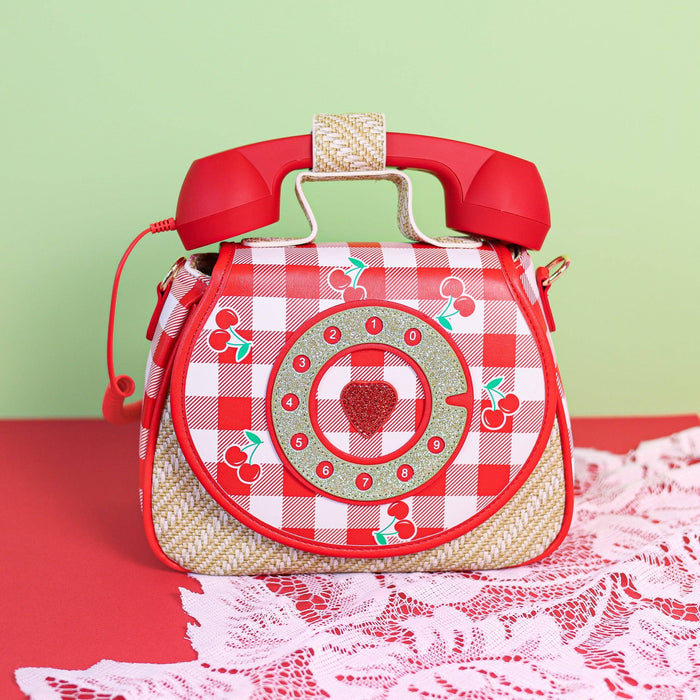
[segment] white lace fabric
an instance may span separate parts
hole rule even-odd
[[[435,574],[371,574],[246,577],[197,577],[203,593],[181,590],[184,611],[198,622],[189,625],[188,634],[198,660],[169,664],[132,664],[104,660],[84,671],[24,667],[16,672],[17,683],[30,698],[92,699],[141,698],[351,698],[355,700],[422,698],[437,700],[456,698],[641,698],[657,700],[700,697],[700,427],[647,443],[625,456],[589,449],[576,449],[576,506],[570,534],[555,554],[535,564],[501,571]]]

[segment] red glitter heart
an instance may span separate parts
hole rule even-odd
[[[395,388],[387,382],[379,381],[375,382],[350,382],[341,390],[340,401],[344,412],[352,426],[363,435],[368,438],[374,434],[386,423],[396,406],[398,398]]]

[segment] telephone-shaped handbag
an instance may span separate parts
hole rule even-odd
[[[383,114],[316,115],[312,134],[269,141],[226,151],[194,162],[183,184],[175,218],[154,224],[139,235],[176,228],[187,250],[222,241],[219,251],[180,259],[158,286],[158,303],[146,336],[151,340],[143,402],[124,405],[135,383],[112,369],[112,330],[118,281],[131,245],[119,266],[113,294],[108,341],[109,384],[102,407],[106,418],[116,423],[140,418],[141,503],[148,540],[161,561],[179,570],[207,574],[249,574],[490,569],[529,563],[552,552],[565,536],[572,514],[571,431],[550,334],[555,329],[547,297],[551,281],[569,266],[565,257],[536,270],[525,248],[540,248],[550,224],[546,193],[534,164],[509,155],[453,140],[385,132]],[[306,180],[390,179],[399,189],[399,226],[408,243],[315,243],[317,225],[301,187]],[[434,173],[444,186],[447,223],[456,235],[437,239],[417,229],[411,211],[411,185],[405,167]],[[278,220],[281,180],[297,169],[297,194],[312,228],[309,236],[293,239],[233,238]]]

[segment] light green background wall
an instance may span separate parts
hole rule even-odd
[[[97,416],[106,379],[103,356],[109,292],[115,265],[130,239],[152,221],[174,215],[179,186],[192,159],[238,145],[308,131],[313,112],[385,111],[390,130],[440,135],[509,152],[536,162],[549,192],[553,226],[544,250],[534,256],[540,265],[562,252],[574,258],[570,272],[553,288],[553,306],[560,327],[554,338],[574,414],[643,414],[700,410],[700,373],[697,366],[700,231],[697,224],[700,2],[682,2],[435,2],[360,0],[349,2],[82,2],[3,3],[0,32],[2,66],[1,199],[3,271],[1,276],[0,416]],[[155,283],[183,251],[174,232],[145,239],[131,259],[120,300],[117,348],[117,371],[142,376],[148,346],[142,334],[152,311]],[[327,237],[364,239],[397,237],[394,220],[395,192],[389,182],[310,185],[310,196]],[[425,230],[440,229],[444,210],[437,180],[416,174],[416,219]],[[304,230],[288,181],[278,233]]]

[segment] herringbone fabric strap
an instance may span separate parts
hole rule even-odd
[[[313,162],[312,173],[333,172],[378,171],[386,168],[386,139],[385,116],[379,113],[342,114],[314,114],[312,135],[313,151]]]

